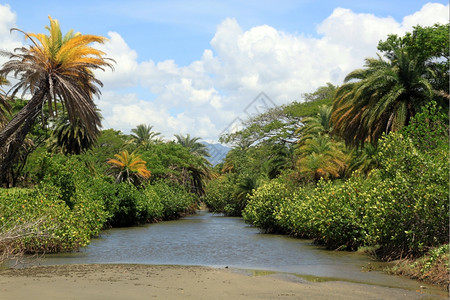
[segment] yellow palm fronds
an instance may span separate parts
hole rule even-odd
[[[151,177],[151,173],[146,167],[146,161],[142,160],[140,156],[134,153],[134,152],[130,154],[126,149],[120,153],[114,155],[116,159],[111,159],[106,162],[112,165],[112,168],[118,170],[116,181],[132,181],[136,182],[136,179],[147,179]]]

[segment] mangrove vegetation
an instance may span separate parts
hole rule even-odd
[[[245,121],[241,130],[222,135],[220,141],[233,146],[224,161],[213,167],[208,161],[209,154],[200,137],[178,134],[167,139],[149,124],[138,124],[129,135],[114,129],[101,129],[101,114],[93,99],[101,94],[102,83],[94,75],[94,70],[114,69],[115,62],[93,46],[106,40],[102,37],[70,32],[62,35],[58,21],[49,17],[50,25],[44,34],[22,32],[30,44],[9,52],[0,53],[9,60],[0,68],[0,249],[4,259],[27,253],[49,253],[74,250],[85,246],[105,228],[127,226],[173,219],[195,211],[202,202],[212,211],[231,216],[242,216],[246,222],[268,233],[281,233],[311,240],[329,249],[342,250],[368,249],[377,257],[386,260],[425,258],[408,264],[419,269],[420,278],[448,285],[448,274],[432,277],[430,270],[448,273],[449,211],[449,25],[418,26],[404,36],[391,35],[378,44],[379,57],[366,59],[364,65],[348,74],[340,87],[329,83],[293,102],[270,109]],[[5,79],[12,76],[16,79],[12,84]],[[408,273],[403,267],[399,272]]]

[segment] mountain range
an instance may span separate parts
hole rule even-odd
[[[228,147],[218,143],[214,144],[203,141],[201,143],[205,145],[207,149],[211,156],[207,158],[210,163],[214,166],[224,161],[225,158],[227,154],[227,153],[232,149]]]

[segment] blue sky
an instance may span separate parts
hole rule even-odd
[[[390,33],[402,34],[418,24],[448,23],[448,1],[420,1],[416,0],[384,1],[281,0],[277,1],[173,1],[144,1],[140,0],[114,1],[38,1],[0,1],[0,47],[8,49],[23,42],[23,38],[9,34],[7,29],[15,26],[27,32],[45,32],[44,27],[49,24],[47,16],[58,19],[64,32],[70,29],[80,32],[105,36],[111,40],[102,48],[117,61],[116,72],[97,75],[105,84],[102,97],[97,102],[104,115],[104,127],[119,129],[127,133],[138,124],[148,123],[170,140],[176,133],[198,135],[209,141],[217,140],[218,134],[237,118],[244,118],[242,111],[260,92],[264,92],[278,105],[301,99],[301,95],[329,82],[339,85],[346,74],[356,68],[362,67],[364,58],[376,55],[376,43]]]

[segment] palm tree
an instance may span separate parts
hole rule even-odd
[[[338,89],[333,104],[332,121],[334,125],[333,133],[343,137],[347,144],[362,146],[364,142],[370,142],[376,144],[383,132],[396,131],[408,124],[412,116],[428,101],[432,99],[434,91],[429,79],[434,77],[434,72],[421,61],[411,56],[403,49],[395,49],[387,61],[378,56],[378,59],[372,58],[366,59],[365,68],[356,70],[347,75],[345,79],[345,84]]]
[[[247,205],[248,198],[258,186],[257,176],[253,175],[248,175],[248,174],[242,177],[241,177],[237,184],[236,189],[234,193],[234,197],[236,201],[237,206],[236,213],[238,214],[244,210],[246,205]]]
[[[176,142],[184,147],[188,148],[190,152],[192,154],[204,157],[210,157],[210,155],[207,150],[205,145],[199,142],[198,141],[202,138],[198,137],[195,137],[191,138],[189,133],[186,136],[175,134],[175,136],[177,140]]]
[[[116,177],[116,182],[130,182],[135,184],[139,184],[142,180],[146,180],[150,177],[151,173],[146,167],[146,161],[142,160],[140,156],[134,153],[129,154],[127,149],[119,154],[115,154],[116,159],[109,159],[106,163],[111,164],[112,172]]]
[[[300,140],[305,140],[319,134],[329,134],[332,129],[331,114],[332,116],[332,106],[322,105],[319,108],[319,112],[314,116],[304,118],[301,122],[305,125],[299,128],[296,133],[300,135]]]
[[[182,174],[185,174],[183,181],[190,186],[190,191],[198,194],[199,195],[203,195],[205,191],[206,182],[211,178],[211,172],[210,168],[211,164],[205,157],[210,157],[205,145],[199,142],[200,137],[191,138],[189,133],[186,136],[175,134],[176,139],[177,139],[176,143],[188,149],[190,154],[192,154],[194,159],[190,161],[194,162],[196,163],[190,163],[187,167],[183,167]]]
[[[347,157],[343,151],[344,145],[331,139],[329,135],[323,134],[308,139],[298,149],[299,156],[297,162],[298,169],[301,176],[308,179],[318,180],[321,178],[327,179],[332,178],[339,178],[344,171],[347,165]]]
[[[0,75],[5,77],[11,73],[19,80],[11,89],[13,96],[21,90],[24,94],[28,91],[33,95],[25,107],[0,131],[0,147],[6,146],[6,141],[15,133],[20,138],[16,138],[16,143],[20,144],[30,129],[43,106],[47,101],[49,114],[53,117],[59,109],[56,104],[60,103],[67,112],[70,121],[73,125],[77,119],[85,126],[88,134],[95,137],[98,133],[101,123],[93,99],[94,95],[99,95],[102,84],[94,75],[93,70],[99,69],[104,71],[106,66],[112,69],[112,60],[104,57],[105,53],[89,46],[93,43],[104,43],[106,38],[94,35],[84,35],[70,31],[63,36],[58,21],[49,17],[51,27],[46,27],[50,34],[42,34],[26,33],[18,29],[13,29],[24,33],[33,45],[17,48],[12,52],[1,51],[0,54],[9,58],[0,70]]]
[[[283,169],[291,168],[293,163],[293,148],[289,145],[276,144],[274,145],[266,162],[267,170],[268,175],[270,179],[273,179],[280,175]]]
[[[350,161],[349,166],[347,171],[350,176],[354,171],[358,171],[365,175],[367,175],[370,171],[374,169],[378,166],[378,162],[376,154],[377,154],[377,148],[373,144],[369,143],[365,143],[362,148],[358,149],[359,148],[353,149],[352,157]]]
[[[91,149],[97,140],[97,136],[92,136],[88,134],[86,128],[82,122],[78,118],[73,124],[68,120],[66,115],[62,115],[59,119],[49,138],[49,146],[51,151],[56,152],[60,152],[66,154],[79,154],[87,150]]]
[[[152,132],[153,126],[149,125],[141,124],[135,128],[131,130],[132,132],[131,136],[133,140],[133,141],[138,147],[142,147],[146,150],[147,150],[150,144],[158,140],[155,138],[160,135],[160,132]]]

